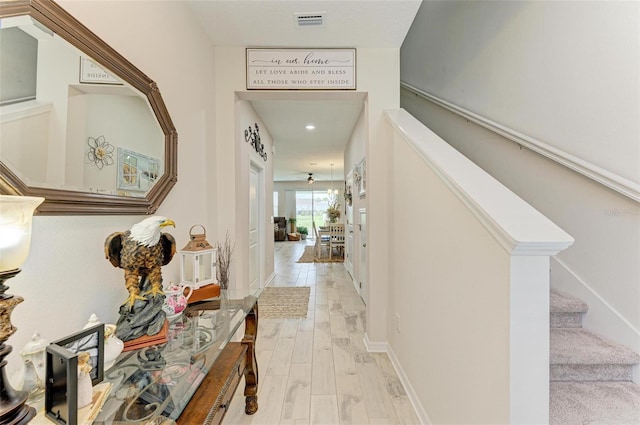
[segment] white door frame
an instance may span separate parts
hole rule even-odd
[[[265,253],[264,217],[265,203],[265,193],[264,166],[257,162],[251,160],[249,170],[249,181],[251,182],[251,173],[255,172],[257,176],[257,190],[256,199],[258,211],[257,212],[257,220],[256,224],[257,238],[258,267],[256,280],[257,282],[257,287],[264,287]],[[249,262],[249,275],[250,277],[252,259],[250,257]],[[251,230],[251,225],[249,225],[249,233]],[[249,190],[251,190],[251,183],[249,185]],[[251,252],[249,248],[249,253],[251,257]]]
[[[365,304],[368,304],[369,291],[368,284],[368,269],[367,226],[367,208],[360,208],[358,215],[358,222],[359,236],[358,240],[359,248],[359,264],[358,271],[359,293],[361,298]],[[364,217],[364,223],[362,222]]]

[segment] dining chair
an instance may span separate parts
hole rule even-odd
[[[322,246],[326,246],[330,249],[330,235],[320,234],[318,231],[315,224],[315,220],[312,223],[315,239],[315,249],[317,257],[321,257]]]
[[[332,257],[333,249],[337,248],[340,253],[344,255],[345,238],[344,231],[344,224],[340,223],[330,223],[329,226],[330,243],[329,250],[329,254],[330,260]]]

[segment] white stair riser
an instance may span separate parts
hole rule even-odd
[[[579,312],[574,313],[552,313],[550,317],[550,326],[553,328],[559,328],[563,327],[578,328],[582,327],[582,321],[583,313]]]
[[[551,365],[550,370],[550,381],[632,381],[632,365],[618,364],[586,365],[587,364],[564,364],[560,365]]]

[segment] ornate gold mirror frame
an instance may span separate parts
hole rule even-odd
[[[53,1],[47,0],[16,0],[14,1],[0,1],[0,18],[27,15],[38,21],[90,57],[102,66],[146,96],[164,135],[164,173],[147,193],[145,197],[132,197],[28,186],[13,172],[0,161],[0,194],[35,196],[45,197],[45,201],[37,210],[39,214],[54,215],[99,215],[122,214],[153,214],[177,181],[177,133],[156,84],[137,68]]]

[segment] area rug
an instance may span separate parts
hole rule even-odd
[[[272,318],[306,318],[309,303],[310,287],[266,287],[263,291],[258,300],[259,310],[259,317],[263,318],[267,317]]]
[[[333,255],[330,260],[328,254],[324,256],[320,257],[315,256],[315,246],[306,246],[302,255],[297,262],[300,263],[321,263],[340,262],[344,262],[344,257],[337,255]]]

